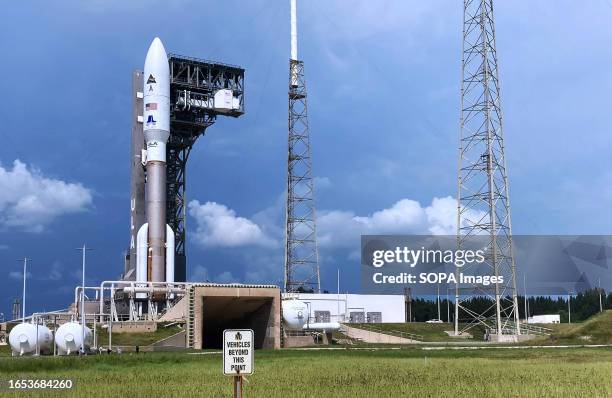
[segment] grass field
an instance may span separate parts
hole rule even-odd
[[[165,327],[165,324],[160,324],[155,332],[145,333],[121,333],[113,332],[112,337],[112,344],[115,346],[146,346],[173,335],[183,330],[177,326],[171,326]],[[99,345],[107,346],[108,340],[108,334],[106,329],[101,328],[97,328]]]
[[[553,329],[553,333],[549,336],[530,341],[529,344],[581,345],[588,344],[612,344],[612,310],[607,310],[602,313],[596,315],[581,323],[571,324],[541,325]]]
[[[245,385],[245,397],[387,397],[391,396],[440,397],[510,396],[531,397],[612,397],[612,348],[534,348],[528,347],[510,348],[452,349],[428,350],[418,346],[392,347],[381,345],[369,349],[360,344],[352,348],[305,350],[256,351],[255,373]],[[40,357],[10,358],[8,346],[0,346],[0,379],[19,378],[75,378],[76,389],[69,391],[45,391],[44,396],[71,397],[146,396],[165,397],[182,396],[231,397],[231,380],[221,374],[222,356],[214,352],[192,352],[95,355],[84,357]],[[553,325],[553,335],[526,343],[533,345],[570,344],[612,344],[612,311],[607,311],[582,323]],[[437,342],[448,340],[448,324],[382,324],[381,327],[423,335],[426,341]],[[113,344],[146,345],[175,333],[179,330],[172,327],[141,335],[113,334]],[[29,396],[28,392],[14,393],[0,392],[1,396]],[[106,336],[102,334],[99,341],[104,345]]]
[[[380,397],[399,396],[436,397],[440,396],[471,397],[477,396],[564,397],[599,397],[612,396],[612,349],[601,348],[559,349],[502,349],[425,351],[413,348],[375,351],[342,349],[310,351],[289,350],[256,352],[255,373],[245,385],[245,397]],[[185,353],[149,353],[61,358],[0,358],[0,378],[31,378],[70,377],[76,379],[76,390],[60,391],[42,395],[64,397],[148,396],[163,397],[180,396],[231,397],[231,380],[221,374],[222,359],[220,354],[192,355]],[[24,392],[5,395],[10,396],[28,396]]]
[[[551,335],[539,337],[524,343],[526,345],[575,345],[612,344],[612,310],[608,310],[596,315],[583,322],[570,324],[546,324],[538,325],[552,330]],[[394,331],[389,333],[398,335],[394,332],[406,332],[423,336],[423,342],[463,342],[467,344],[471,342],[482,342],[484,330],[478,327],[473,328],[468,331],[473,337],[469,339],[455,338],[446,334],[445,331],[453,329],[453,325],[448,323],[438,324],[430,324],[422,322],[413,323],[358,324],[351,325],[365,329],[372,328],[383,331]]]

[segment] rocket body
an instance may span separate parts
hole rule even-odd
[[[170,110],[169,106],[170,96],[170,82],[168,58],[164,46],[159,38],[155,38],[149,47],[144,66],[143,109],[143,127],[146,151],[146,172],[147,176],[145,192],[146,204],[146,218],[148,226],[147,250],[147,280],[155,282],[166,281],[166,146],[170,132]]]

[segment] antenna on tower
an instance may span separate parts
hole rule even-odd
[[[459,249],[474,236],[487,238],[485,259],[491,276],[503,276],[503,284],[493,284],[492,290],[474,286],[456,287],[454,328],[456,335],[476,325],[480,325],[494,331],[498,342],[502,340],[502,334],[520,335],[514,256],[513,252],[508,181],[503,138],[503,129],[493,11],[493,0],[464,0],[461,106],[461,128],[458,176],[458,202],[457,237]],[[477,295],[486,296],[493,304],[483,312],[469,307],[468,299]],[[468,325],[459,331],[459,322]],[[494,312],[493,318],[488,317]]]
[[[291,6],[291,60],[298,60],[297,51],[297,0],[290,0]]]
[[[320,279],[318,259],[318,249],[316,235],[316,215],[314,197],[314,182],[312,176],[312,170],[307,111],[307,95],[304,77],[304,63],[297,58],[297,7],[296,0],[290,0],[291,6],[291,57],[289,63],[289,79],[288,152],[287,194],[286,217],[285,273],[284,288],[286,292],[294,292],[300,290],[313,290],[320,293]]]

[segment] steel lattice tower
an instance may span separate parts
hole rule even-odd
[[[490,276],[504,276],[504,284],[493,284],[488,288],[481,286],[456,286],[455,333],[459,333],[459,322],[466,322],[465,330],[477,324],[494,329],[498,336],[505,334],[520,335],[514,258],[512,248],[512,236],[507,172],[503,136],[498,63],[496,48],[493,12],[493,0],[464,0],[461,108],[461,128],[458,176],[458,247],[466,246],[469,239],[479,235],[487,242],[485,260]],[[469,308],[464,300],[476,296],[489,298],[493,304],[482,313]],[[493,321],[487,316],[495,313]]]
[[[294,292],[301,288],[320,292],[320,282],[316,228],[316,214],[314,196],[314,183],[312,175],[311,153],[307,112],[307,95],[304,77],[304,62],[297,59],[296,0],[291,0],[291,58],[289,63],[288,146],[288,157],[286,225],[285,264],[284,288],[286,292]]]

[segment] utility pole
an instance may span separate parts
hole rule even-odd
[[[524,302],[525,318],[525,322],[528,323],[528,304],[527,297],[526,280],[526,276],[527,275],[523,274],[524,284]]]
[[[407,322],[411,323],[412,321],[412,300],[411,289],[409,288],[405,288],[404,290],[405,296],[405,300],[406,314]]]
[[[450,323],[450,302],[449,298],[448,287],[447,288],[447,292],[446,296],[447,304],[447,322]]]
[[[340,296],[340,271],[338,267],[337,272],[337,322],[341,322],[340,313],[340,299],[339,294]]]
[[[23,263],[23,280],[22,301],[22,312],[21,316],[22,320],[22,323],[25,323],[26,312],[26,287],[27,269],[27,265],[28,261],[31,261],[31,259],[25,257],[22,259],[16,261],[24,262]]]
[[[82,274],[81,297],[81,335],[82,339],[81,344],[81,354],[85,355],[85,321],[86,323],[85,314],[85,280],[86,258],[86,252],[93,249],[86,247],[86,243],[80,248],[76,248],[76,250],[80,250],[82,253]]]
[[[603,312],[602,297],[601,280],[601,278],[598,278],[599,292],[599,300],[600,312]]]
[[[439,282],[437,285],[437,307],[438,315],[437,319],[440,320],[441,320],[440,302],[440,297],[439,286]]]
[[[477,325],[491,328],[487,315],[470,309],[467,303],[471,295],[483,295],[493,302],[496,332],[499,337],[510,322],[515,323],[514,335],[520,335],[515,266],[512,244],[512,235],[509,190],[503,133],[503,123],[493,11],[493,0],[464,0],[460,136],[458,181],[457,247],[466,247],[474,235],[485,239],[485,262],[489,267],[491,276],[502,277],[504,282],[487,289],[474,285],[456,286],[455,319],[455,335]],[[469,319],[464,330],[459,330],[458,315],[461,308]]]
[[[571,299],[571,292],[568,292],[568,323],[571,324],[571,307],[570,303]]]

